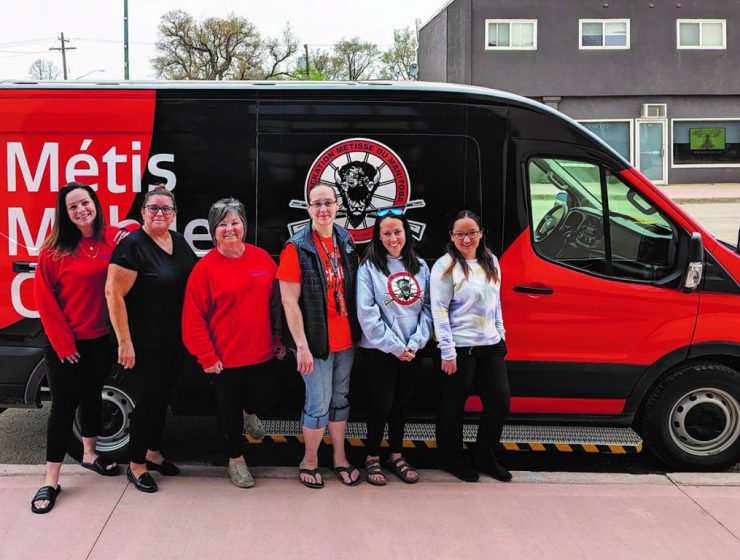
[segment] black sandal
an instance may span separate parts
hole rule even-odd
[[[412,472],[417,473],[416,469],[407,461],[402,456],[396,459],[388,462],[386,466],[390,471],[397,475],[400,480],[408,484],[413,484],[419,481],[418,472],[416,478],[409,478],[409,474]]]
[[[342,466],[336,466],[332,469],[336,475],[343,484],[347,486],[355,486],[361,483],[361,477],[358,469],[351,466],[344,467]],[[352,473],[356,470],[358,475],[356,479],[352,480]],[[341,474],[344,473],[347,475],[348,481]]]
[[[299,479],[303,485],[308,488],[315,489],[319,489],[324,487],[323,479],[319,478],[320,474],[318,468],[311,469],[305,468],[299,468]],[[314,477],[314,482],[301,478],[300,475],[306,475]]]
[[[117,462],[108,459],[100,455],[91,463],[80,462],[82,467],[95,472],[103,476],[117,476],[120,472],[120,468],[117,464],[112,468],[107,468]]]
[[[376,459],[368,459],[365,463],[366,476],[366,480],[369,484],[377,486],[385,486],[386,482],[384,473],[381,467],[380,461]],[[381,476],[383,477],[382,481],[372,479],[371,476]]]
[[[31,511],[36,514],[44,514],[50,512],[54,506],[57,497],[62,489],[59,483],[55,489],[53,486],[42,486],[37,492],[31,502]],[[45,507],[36,507],[35,501],[48,500],[49,504]]]

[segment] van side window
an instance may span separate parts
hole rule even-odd
[[[528,193],[530,201],[532,235],[534,250],[544,258],[571,267],[614,278],[653,281],[661,279],[673,271],[675,266],[678,231],[657,209],[652,203],[607,169],[590,163],[571,160],[548,158],[531,158],[528,167]]]

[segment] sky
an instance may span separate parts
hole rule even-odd
[[[223,17],[232,12],[251,21],[263,36],[280,37],[287,22],[301,44],[308,43],[311,49],[329,47],[340,39],[358,36],[363,40],[374,42],[383,50],[393,44],[393,30],[410,26],[414,28],[416,18],[424,23],[445,4],[445,0],[373,0],[361,2],[350,0],[316,0],[312,2],[296,0],[129,0],[130,79],[155,79],[149,60],[154,57],[158,23],[162,14],[173,9],[185,10],[196,19],[213,16]],[[52,60],[61,71],[62,66],[61,53],[47,49],[60,46],[59,35],[63,31],[68,47],[76,47],[67,53],[68,79],[123,80],[123,0],[0,0],[0,79],[27,79],[29,66],[38,58]]]

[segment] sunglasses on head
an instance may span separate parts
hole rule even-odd
[[[389,215],[398,216],[404,215],[403,208],[392,207],[379,209],[376,211],[377,217],[381,218]]]

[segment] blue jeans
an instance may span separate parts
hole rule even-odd
[[[354,346],[343,351],[332,353],[324,360],[314,358],[313,373],[301,376],[306,386],[305,402],[302,417],[302,422],[305,427],[316,429],[324,428],[330,422],[346,421],[349,416],[349,404],[347,396],[349,391],[350,377],[355,351]]]

